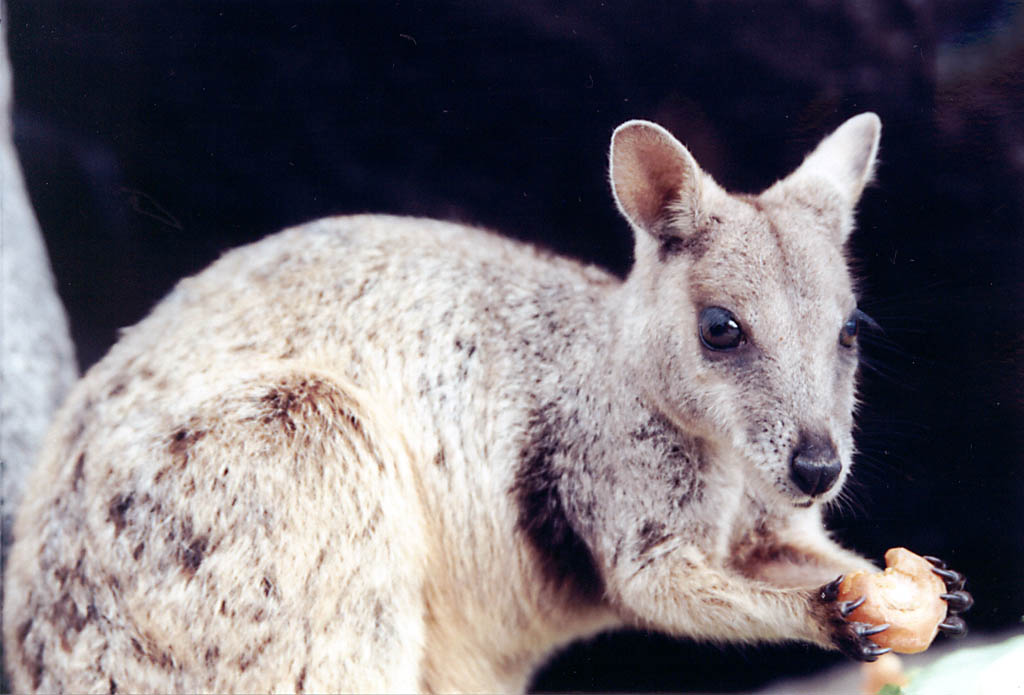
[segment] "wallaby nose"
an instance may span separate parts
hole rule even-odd
[[[791,477],[800,490],[811,496],[821,495],[830,489],[838,479],[842,466],[834,447],[828,439],[811,436],[802,436],[791,457]]]

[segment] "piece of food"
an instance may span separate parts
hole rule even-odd
[[[888,629],[869,638],[881,647],[891,647],[894,651],[908,654],[922,652],[928,648],[937,634],[939,624],[946,618],[947,606],[941,595],[947,592],[944,582],[932,572],[933,566],[925,559],[904,548],[892,548],[885,553],[886,571],[876,573],[864,571],[852,573],[840,584],[839,601],[849,601],[864,597],[864,602],[848,615],[848,620],[868,623],[876,625],[886,623],[890,625]]]
[[[903,670],[901,659],[893,653],[882,654],[875,662],[867,662],[861,665],[862,679],[862,692],[866,695],[876,695],[887,685],[902,687],[906,686],[909,681]]]

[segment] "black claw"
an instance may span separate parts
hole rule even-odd
[[[949,593],[941,594],[941,598],[947,602],[947,613],[951,615],[967,611],[973,606],[974,601],[971,594],[963,590],[959,590]]]
[[[859,635],[866,637],[881,633],[891,626],[887,623],[875,626],[856,629]]]
[[[965,581],[964,576],[958,572],[952,570],[933,567],[932,572],[944,580],[949,591],[957,591],[963,588]]]
[[[838,609],[841,615],[845,618],[847,617],[855,610],[865,602],[866,597],[862,596],[855,600],[842,602],[838,604]]]
[[[922,557],[929,562],[934,566],[940,569],[946,569],[947,566],[945,562],[939,558],[934,556],[927,555]]]
[[[869,638],[889,628],[889,624],[875,625],[870,623],[847,621],[848,616],[866,601],[866,597],[862,596],[850,601],[837,601],[840,585],[845,577],[841,576],[819,589],[821,601],[832,603],[833,616],[834,644],[838,649],[851,658],[861,661],[874,661],[880,656],[892,650],[888,648],[882,648],[872,642]]]
[[[964,636],[967,632],[967,627],[965,621],[961,618],[957,616],[947,616],[944,622],[940,623],[938,627],[945,634],[951,637],[958,638]]]
[[[828,602],[835,601],[838,596],[840,586],[844,578],[844,575],[840,575],[839,577],[821,588],[821,600]]]
[[[860,622],[846,622],[845,627],[845,635],[837,644],[842,651],[852,658],[861,661],[874,661],[881,655],[891,651],[889,648],[883,648],[873,642],[869,638],[886,630],[891,626],[887,624],[877,625]]]
[[[880,656],[893,651],[890,647],[883,648],[875,646],[877,647],[869,647],[865,648],[866,661],[875,661]]]

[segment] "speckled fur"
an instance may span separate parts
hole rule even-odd
[[[177,288],[83,377],[58,415],[19,514],[8,574],[3,628],[8,663],[15,690],[45,692],[237,691],[356,692],[516,691],[552,651],[570,640],[626,624],[715,640],[804,640],[834,645],[834,619],[820,604],[815,586],[868,563],[832,544],[821,527],[821,507],[835,492],[810,500],[788,481],[787,463],[801,431],[825,432],[850,468],[855,356],[837,345],[838,332],[855,301],[842,250],[854,205],[870,174],[878,136],[877,118],[861,115],[828,138],[797,172],[757,197],[728,195],[699,169],[682,146],[654,124],[629,122],[613,138],[611,178],[616,199],[636,233],[636,266],[626,281],[478,230],[435,221],[373,216],[323,219],[236,250]],[[742,321],[756,350],[737,362],[707,353],[697,341],[697,314],[707,304],[727,305]]]

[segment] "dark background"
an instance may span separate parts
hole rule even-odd
[[[857,480],[831,525],[844,542],[877,559],[892,544],[942,556],[966,573],[977,603],[969,618],[976,632],[1017,626],[1024,611],[1024,469],[1022,461],[1024,318],[1024,11],[1012,2],[660,2],[176,2],[19,0],[10,3],[8,32],[15,79],[15,137],[84,369],[104,354],[122,327],[136,322],[180,277],[196,272],[230,247],[326,214],[372,211],[432,216],[484,225],[624,273],[630,264],[631,238],[606,189],[606,152],[612,128],[630,117],[656,120],[677,134],[707,171],[730,190],[758,191],[789,172],[821,137],[851,115],[873,109],[885,124],[877,184],[865,194],[851,248],[863,286],[862,307],[885,327],[866,347]],[[709,647],[640,634],[621,634],[571,648],[538,677],[535,688],[564,690],[741,689],[836,662],[837,657],[809,647],[769,648]]]

